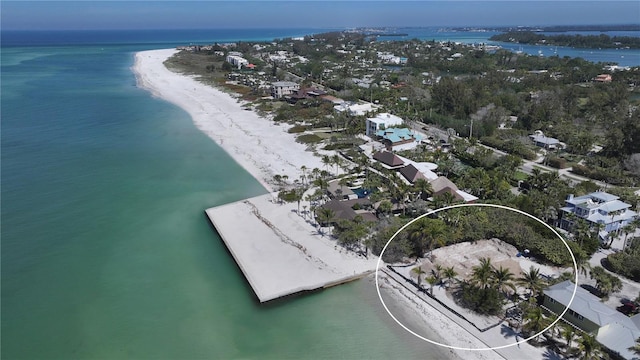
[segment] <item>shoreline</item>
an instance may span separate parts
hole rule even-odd
[[[148,91],[153,95],[180,107],[190,115],[195,125],[229,154],[234,160],[254,177],[271,193],[250,200],[260,209],[261,217],[254,216],[248,211],[237,212],[235,216],[232,211],[218,211],[219,221],[232,225],[243,224],[242,231],[234,231],[230,234],[241,251],[247,251],[249,270],[257,273],[264,272],[271,265],[277,264],[283,274],[289,272],[294,273],[293,278],[300,278],[301,273],[296,266],[307,261],[301,250],[296,256],[291,250],[292,246],[272,236],[271,240],[262,242],[264,252],[257,252],[250,239],[243,238],[242,233],[252,228],[251,223],[259,224],[263,216],[276,227],[275,232],[286,234],[287,239],[295,239],[295,247],[299,245],[326,264],[316,271],[313,279],[328,282],[338,273],[345,275],[353,274],[356,269],[362,272],[369,270],[370,264],[375,268],[377,257],[370,256],[367,260],[359,259],[353,254],[346,254],[336,249],[335,242],[321,235],[309,220],[295,212],[296,204],[275,204],[271,180],[275,174],[287,175],[290,180],[297,179],[301,173],[300,167],[304,165],[309,169],[324,167],[320,158],[295,141],[295,135],[287,132],[288,125],[277,125],[251,111],[244,110],[241,103],[231,95],[213,87],[200,83],[193,77],[172,72],[164,66],[164,61],[175,53],[176,49],[164,49],[139,52],[135,54],[135,63],[132,69],[136,77],[137,86]],[[437,334],[444,339],[455,339],[457,344],[477,344],[483,342],[477,336],[457,331],[445,314],[433,309],[427,311],[413,299],[413,295],[391,286],[385,286],[395,307],[404,313],[403,318],[415,319],[418,327]],[[496,351],[468,351],[447,349],[454,359],[503,359]],[[259,278],[260,286],[270,287],[280,279],[267,276]],[[250,284],[245,269],[240,266]],[[416,319],[420,313],[424,318]],[[281,254],[288,254],[284,259]]]
[[[179,50],[173,49],[162,49],[137,52],[132,70],[135,75],[137,86],[150,92],[153,96],[169,102],[181,108],[189,114],[197,128],[213,140],[270,192],[276,191],[271,182],[274,174],[287,175],[290,180],[298,179],[301,173],[300,169],[303,165],[310,169],[323,167],[321,159],[306,149],[306,145],[295,142],[295,135],[287,132],[289,125],[285,124],[277,125],[252,111],[244,110],[238,100],[231,95],[216,88],[201,83],[193,76],[184,75],[173,72],[165,67],[164,61]]]

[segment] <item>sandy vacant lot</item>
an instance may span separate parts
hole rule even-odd
[[[462,280],[466,280],[470,278],[474,267],[480,265],[480,258],[490,258],[492,265],[496,268],[504,267],[510,270],[516,277],[520,276],[522,271],[528,271],[531,266],[539,268],[541,274],[550,277],[555,277],[566,271],[574,271],[570,268],[562,268],[543,265],[524,257],[517,257],[519,251],[513,246],[498,239],[490,239],[456,244],[434,250],[431,255],[430,259],[425,259],[421,265],[425,272],[430,273],[436,264],[445,268],[453,266],[458,275],[458,279]]]

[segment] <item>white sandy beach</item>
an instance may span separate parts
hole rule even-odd
[[[287,175],[291,181],[300,177],[302,165],[310,169],[323,167],[321,160],[306,149],[305,145],[295,142],[295,135],[286,133],[290,125],[275,125],[273,121],[262,118],[252,111],[244,110],[241,103],[231,95],[215,88],[202,84],[192,77],[178,74],[167,69],[162,62],[178,51],[174,49],[163,49],[136,53],[133,70],[136,75],[138,86],[149,91],[156,96],[182,108],[191,116],[196,126],[225,150],[237,162],[269,190],[273,190],[270,183],[275,174]]]
[[[270,297],[278,297],[283,285],[299,289],[310,288],[374,269],[378,258],[371,256],[367,259],[339,250],[334,240],[321,236],[309,220],[297,214],[297,204],[277,204],[272,201],[272,194],[218,208],[224,211],[206,211],[215,213],[218,222],[231,224],[221,231],[221,235],[240,239],[231,251],[234,257],[244,256],[245,261],[239,264],[252,286]],[[275,125],[272,121],[260,117],[254,112],[244,110],[242,104],[231,95],[201,83],[192,77],[173,73],[164,66],[163,61],[175,53],[174,49],[138,52],[135,56],[135,64],[133,68],[139,85],[153,94],[182,108],[190,114],[196,126],[210,137],[268,189],[272,190],[269,184],[274,174],[287,174],[291,180],[298,178],[303,165],[310,169],[323,166],[319,158],[307,151],[305,146],[295,142],[295,136],[287,132],[287,125]],[[455,345],[463,347],[481,346],[482,342],[469,332],[461,331],[446,317],[434,310],[428,311],[412,307],[411,295],[397,291],[392,296],[400,307],[406,307],[408,316],[412,317],[417,312],[425,315],[424,326],[436,331],[443,339],[451,339]],[[460,359],[490,359],[503,357],[492,351],[454,351]],[[538,354],[532,354],[535,359]]]

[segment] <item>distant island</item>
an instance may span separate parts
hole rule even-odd
[[[609,36],[605,34],[595,35],[571,35],[567,34],[557,35],[547,35],[541,34],[531,31],[510,31],[505,33],[494,35],[488,39],[493,41],[510,42],[522,44],[537,45],[565,46],[577,48],[619,48],[636,49],[640,48],[640,37],[622,36]]]

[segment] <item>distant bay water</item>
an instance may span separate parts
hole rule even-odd
[[[205,208],[265,193],[259,183],[194,126],[186,112],[137,88],[131,68],[135,51],[189,44],[282,38],[321,32],[331,29],[253,30],[66,32],[2,32],[1,233],[1,311],[2,357],[7,359],[218,358],[361,358],[446,358],[448,351],[414,339],[393,323],[378,303],[372,282],[365,280],[308,295],[259,305],[237,266],[204,216]],[[435,38],[462,42],[470,34],[451,33]]]

